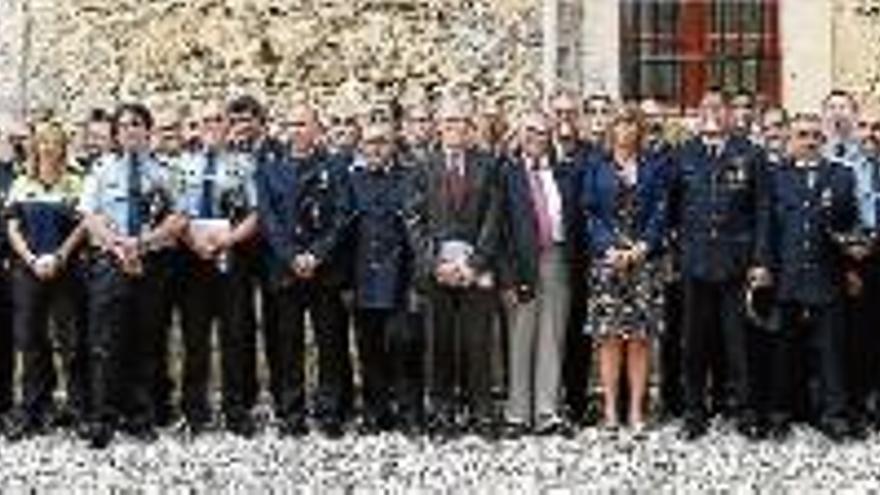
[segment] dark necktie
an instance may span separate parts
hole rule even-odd
[[[142,223],[142,218],[143,197],[141,183],[142,175],[140,158],[137,153],[130,155],[129,162],[128,189],[129,197],[127,226],[129,235],[136,236],[140,234]]]
[[[215,214],[214,211],[214,192],[215,178],[217,166],[216,153],[213,149],[206,152],[206,159],[207,163],[203,173],[202,190],[199,212],[201,218],[213,218]]]

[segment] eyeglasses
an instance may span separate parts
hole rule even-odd
[[[821,131],[799,131],[795,133],[796,138],[804,139],[811,138],[819,140],[823,139],[825,137]]]

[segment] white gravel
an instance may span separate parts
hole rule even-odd
[[[810,429],[798,429],[785,444],[766,442],[751,443],[717,425],[705,439],[687,444],[676,440],[674,425],[650,430],[644,439],[635,439],[625,432],[615,435],[597,428],[586,429],[573,439],[534,437],[488,443],[472,436],[440,445],[423,439],[411,441],[400,435],[360,436],[350,434],[335,442],[314,434],[302,439],[281,440],[271,427],[252,440],[243,440],[225,433],[209,433],[194,440],[166,430],[155,444],[143,444],[121,436],[105,451],[92,451],[69,433],[59,433],[14,444],[0,442],[0,488],[4,492],[35,488],[41,491],[89,493],[136,489],[151,493],[188,493],[193,490],[249,493],[270,491],[384,493],[488,490],[494,493],[612,491],[627,490],[677,492],[716,490],[792,492],[838,489],[861,491],[880,487],[880,434],[866,441],[834,446]]]

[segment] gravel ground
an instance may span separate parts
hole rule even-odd
[[[400,435],[362,436],[348,435],[335,442],[314,434],[300,440],[280,440],[272,427],[252,440],[243,440],[225,433],[210,433],[192,440],[172,430],[164,431],[156,444],[142,444],[122,436],[105,451],[95,452],[66,432],[12,444],[0,442],[0,488],[4,493],[32,487],[44,491],[87,493],[136,489],[151,493],[187,493],[194,491],[270,492],[432,492],[448,489],[500,493],[632,490],[703,492],[708,489],[801,492],[832,489],[863,491],[880,487],[880,434],[853,444],[833,445],[810,429],[798,429],[785,445],[771,442],[749,443],[718,425],[700,442],[687,444],[676,440],[674,424],[650,430],[645,438],[636,438],[624,432],[616,434],[594,428],[586,429],[574,438],[532,437],[488,443],[472,436],[440,445],[423,439],[411,441]]]

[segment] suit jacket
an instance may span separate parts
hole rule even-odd
[[[277,283],[285,283],[291,263],[298,254],[312,253],[320,262],[318,277],[320,282],[338,285],[344,276],[342,268],[337,265],[335,256],[340,234],[345,221],[344,215],[345,189],[348,178],[347,167],[334,160],[322,150],[318,150],[308,157],[303,158],[286,155],[281,159],[268,162],[257,168],[255,175],[258,207],[261,229],[268,245],[270,258],[270,276]]]
[[[772,213],[767,233],[769,250],[764,263],[775,271],[777,298],[782,301],[813,305],[831,304],[843,297],[843,252],[839,244],[840,234],[846,234],[857,225],[858,211],[855,193],[855,178],[852,170],[843,165],[823,160],[814,170],[797,168],[789,161],[774,168],[770,175]],[[812,175],[813,187],[809,185],[808,175]]]
[[[732,134],[717,157],[711,157],[701,138],[693,138],[683,144],[676,155],[674,188],[679,202],[676,216],[679,222],[676,226],[682,249],[682,271],[684,277],[713,282],[731,281],[743,276],[746,269],[757,261],[758,254],[763,248],[760,244],[765,237],[761,233],[768,225],[767,167],[764,153],[747,139]]]
[[[351,174],[347,190],[347,218],[342,242],[347,248],[345,252],[353,255],[351,276],[358,308],[385,309],[401,309],[413,277],[414,251],[418,246],[413,244],[412,228],[413,220],[412,200],[419,195],[415,169],[396,163],[385,171],[372,171],[364,167],[356,167]]]
[[[586,220],[585,241],[593,257],[602,258],[608,249],[618,244],[618,233],[619,228],[617,219],[618,197],[620,186],[612,156],[606,154],[594,155],[593,161],[584,175],[581,202]],[[667,222],[668,186],[668,169],[664,162],[649,154],[643,154],[638,159],[637,181],[635,186],[636,216],[636,238],[630,240],[634,242],[644,242],[647,246],[649,256],[655,255],[663,248]]]
[[[478,272],[496,272],[501,228],[501,193],[498,162],[489,155],[475,150],[467,150],[464,160],[464,199],[458,207],[454,206],[445,189],[446,158],[443,152],[433,152],[424,171],[424,191],[418,209],[418,277],[423,282],[432,279],[441,244],[445,241],[458,240],[469,243],[475,248],[469,264]]]
[[[539,266],[539,251],[536,226],[537,222],[527,168],[522,157],[513,157],[502,165],[501,172],[503,191],[504,221],[504,247],[505,259],[502,265],[501,284],[507,287],[513,287],[525,295],[531,294],[538,280]],[[550,165],[553,171],[553,177],[561,198],[561,210],[565,236],[564,246],[569,264],[579,257],[582,233],[581,215],[578,204],[578,198],[581,185],[581,166],[577,162],[563,163],[551,158]]]

